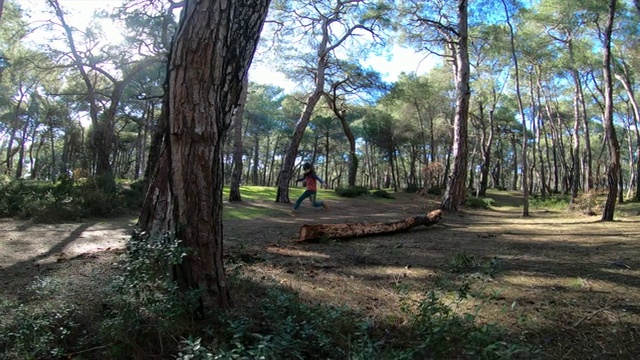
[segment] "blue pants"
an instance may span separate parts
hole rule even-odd
[[[318,202],[316,202],[316,193],[318,192],[314,191],[306,190],[298,199],[294,205],[293,210],[298,209],[298,208],[303,201],[308,197],[314,207],[322,207],[324,203],[322,201]]]

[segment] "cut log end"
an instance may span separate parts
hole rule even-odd
[[[420,225],[429,226],[436,224],[441,218],[442,214],[441,210],[435,210],[423,215],[411,217],[403,220],[381,223],[380,222],[362,223],[330,224],[305,224],[301,226],[299,234],[298,242],[302,242],[316,239],[325,238],[342,239],[380,234],[387,234],[407,231],[412,228]]]

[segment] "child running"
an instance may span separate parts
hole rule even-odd
[[[302,181],[306,181],[306,190],[298,199],[294,205],[293,210],[296,211],[303,201],[305,199],[308,197],[314,207],[321,207],[326,208],[324,201],[316,202],[317,186],[317,180],[321,184],[326,187],[326,183],[316,175],[313,166],[309,163],[304,163],[302,167],[304,174],[301,178],[297,179],[296,182]]]

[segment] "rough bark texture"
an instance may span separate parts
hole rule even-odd
[[[238,105],[247,69],[250,65],[270,0],[248,0],[241,2],[230,0],[186,0],[183,10],[181,22],[173,44],[169,60],[167,108],[169,126],[165,146],[159,159],[140,218],[140,228],[152,235],[164,231],[174,231],[177,238],[193,251],[173,270],[181,290],[197,289],[201,291],[201,304],[204,308],[229,307],[231,303],[222,260],[223,253],[222,222],[222,183],[223,176],[222,149],[224,137],[231,123],[233,111]]]
[[[617,0],[609,0],[609,13],[606,26],[604,33],[604,52],[603,65],[605,105],[603,123],[606,136],[609,146],[610,158],[611,158],[608,171],[608,185],[609,189],[602,216],[602,221],[613,221],[618,191],[618,178],[620,171],[620,148],[613,122],[613,91],[611,67],[611,41],[616,4]]]
[[[405,231],[418,226],[430,226],[439,222],[442,213],[441,210],[434,210],[423,216],[416,216],[397,221],[381,223],[362,223],[340,224],[306,224],[301,226],[299,235],[298,242],[302,242],[322,238],[328,238],[341,239],[366,236],[380,234],[387,234]]]
[[[464,203],[466,195],[467,158],[468,154],[468,121],[470,94],[469,81],[469,77],[468,30],[468,5],[466,0],[458,0],[458,15],[459,19],[457,37],[456,42],[450,45],[455,54],[454,69],[456,84],[456,110],[454,122],[454,142],[452,151],[453,159],[453,165],[441,206],[442,210],[453,210],[457,211],[459,205]]]
[[[242,176],[243,163],[242,159],[243,155],[243,139],[242,135],[243,131],[243,115],[248,93],[248,76],[245,76],[244,87],[241,95],[240,102],[237,107],[233,116],[234,147],[233,154],[232,170],[230,187],[229,200],[231,202],[237,202],[242,201],[240,191],[240,187]]]

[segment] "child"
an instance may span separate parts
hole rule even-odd
[[[326,208],[325,202],[316,202],[317,185],[316,180],[326,187],[326,183],[315,174],[313,167],[310,163],[304,163],[302,167],[304,172],[304,176],[296,180],[296,182],[302,181],[306,181],[306,190],[298,199],[294,205],[293,210],[297,210],[303,200],[309,197],[311,202],[314,207],[321,207]]]

